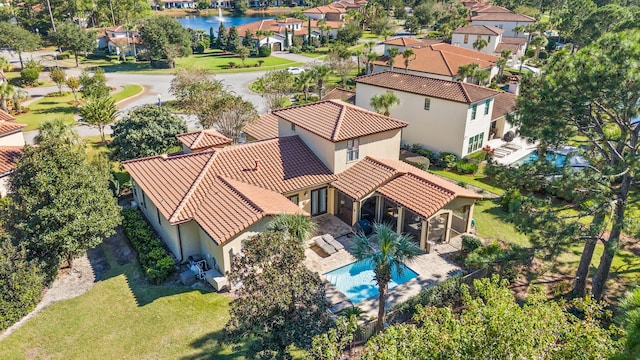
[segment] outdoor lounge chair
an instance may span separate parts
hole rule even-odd
[[[337,252],[337,250],[323,239],[321,236],[318,236],[312,239],[315,243],[317,245],[324,251],[328,254],[331,255]]]
[[[344,249],[344,247],[341,243],[334,239],[334,237],[330,234],[324,234],[323,236],[322,234],[322,239],[327,243],[333,247],[337,251]]]
[[[516,151],[521,149],[523,148],[519,145],[511,143],[508,143],[502,146],[503,147],[512,150]]]

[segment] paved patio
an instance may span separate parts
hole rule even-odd
[[[516,145],[521,148],[518,150],[513,150],[507,155],[503,157],[494,157],[494,159],[498,164],[505,165],[509,165],[524,157],[537,149],[539,143],[529,143],[526,138],[522,137],[516,137],[510,144]],[[486,143],[492,148],[501,148],[502,146],[507,144],[504,140],[500,139],[492,139]]]
[[[389,290],[386,304],[388,309],[416,295],[425,288],[440,283],[449,277],[462,272],[461,268],[449,260],[452,254],[461,248],[461,236],[452,237],[450,243],[437,244],[431,253],[422,253],[412,262],[407,265],[417,273],[418,277]],[[320,274],[321,278],[326,281],[323,274],[356,261],[349,251],[354,244],[350,227],[334,216],[330,215],[325,215],[314,219],[319,223],[318,234],[330,233],[346,248],[333,254],[329,255],[311,241],[305,252],[306,257],[305,264],[308,268]],[[345,295],[327,281],[327,297],[331,304],[331,311],[336,312],[354,305]],[[368,317],[377,317],[378,301],[377,296],[365,300],[357,304]]]

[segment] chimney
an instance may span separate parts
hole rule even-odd
[[[259,160],[260,159],[255,159],[255,165],[253,170],[256,171],[258,170]]]
[[[515,76],[513,76],[509,78],[509,85],[508,92],[517,96],[518,94],[519,96],[519,77]]]

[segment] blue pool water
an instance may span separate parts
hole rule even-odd
[[[203,30],[208,34],[211,27],[212,27],[216,33],[220,25],[220,21],[221,19],[216,16],[187,15],[187,16],[178,17],[174,18],[185,28],[190,28],[198,30]],[[238,26],[253,22],[259,21],[265,19],[274,19],[274,16],[264,16],[260,14],[256,14],[255,16],[244,16],[240,17],[226,16],[222,17],[222,21],[227,29],[233,26]],[[239,34],[242,36],[245,34]]]
[[[548,152],[546,156],[547,161],[554,163],[558,167],[562,167],[566,163],[567,155],[557,153],[553,152]],[[519,165],[526,164],[534,162],[538,160],[538,152],[534,151],[528,155],[514,162],[513,165]]]
[[[360,302],[368,298],[379,295],[378,287],[374,280],[374,274],[371,262],[359,261],[347,265],[324,274],[328,281],[342,292],[355,304]],[[401,275],[396,272],[392,272],[392,281],[388,284],[388,288],[391,289],[418,276],[418,274],[409,268],[403,265],[403,270]]]

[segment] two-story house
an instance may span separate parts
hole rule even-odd
[[[21,130],[27,125],[15,123],[12,116],[0,109],[0,197],[5,197],[9,189],[8,185],[9,177],[14,170],[18,159],[23,152],[25,141]]]
[[[406,144],[418,144],[428,149],[438,152],[448,152],[462,157],[480,150],[489,138],[495,97],[501,92],[484,87],[462,82],[456,82],[397,72],[383,72],[356,78],[356,105],[371,110],[370,98],[375,95],[391,92],[399,99],[399,105],[390,109],[391,116],[406,121],[409,125],[402,135],[402,142]]]
[[[525,27],[536,22],[535,18],[526,15],[515,13],[503,7],[482,3],[477,3],[469,7],[472,14],[471,19],[471,25],[482,25],[493,26],[503,30],[505,36],[514,37],[518,34],[513,30],[519,26]]]
[[[300,34],[303,30],[303,20],[295,18],[287,18],[283,19],[272,19],[262,20],[242,25],[237,27],[237,31],[241,38],[244,38],[248,30],[252,35],[257,47],[268,45],[274,51],[282,51],[287,49],[286,45],[287,41],[290,47],[293,43],[292,39],[296,32]],[[288,41],[284,40],[288,37]]]
[[[273,111],[271,115],[277,122],[279,137],[249,143],[195,151],[193,147],[184,155],[165,155],[123,162],[123,166],[131,175],[135,200],[143,213],[179,261],[184,262],[189,256],[200,255],[217,273],[215,278],[224,277],[230,269],[232,257],[240,252],[243,240],[264,230],[273,216],[283,213],[304,214],[311,216],[338,216],[350,225],[361,219],[384,221],[393,225],[400,231],[410,231],[423,249],[428,239],[448,240],[451,233],[467,232],[470,227],[474,202],[480,196],[398,160],[401,134],[407,123],[336,100],[327,100]],[[194,132],[189,139],[180,134],[186,147],[192,146],[200,135]],[[211,281],[215,287],[222,283]]]
[[[512,37],[504,36],[504,30],[494,26],[484,25],[469,25],[456,29],[452,33],[452,45],[461,47],[472,50],[477,50],[488,54],[499,55],[505,49],[511,50],[511,60],[515,61],[524,55],[527,43],[527,37]],[[480,49],[475,48],[479,39],[485,40],[488,44]]]

